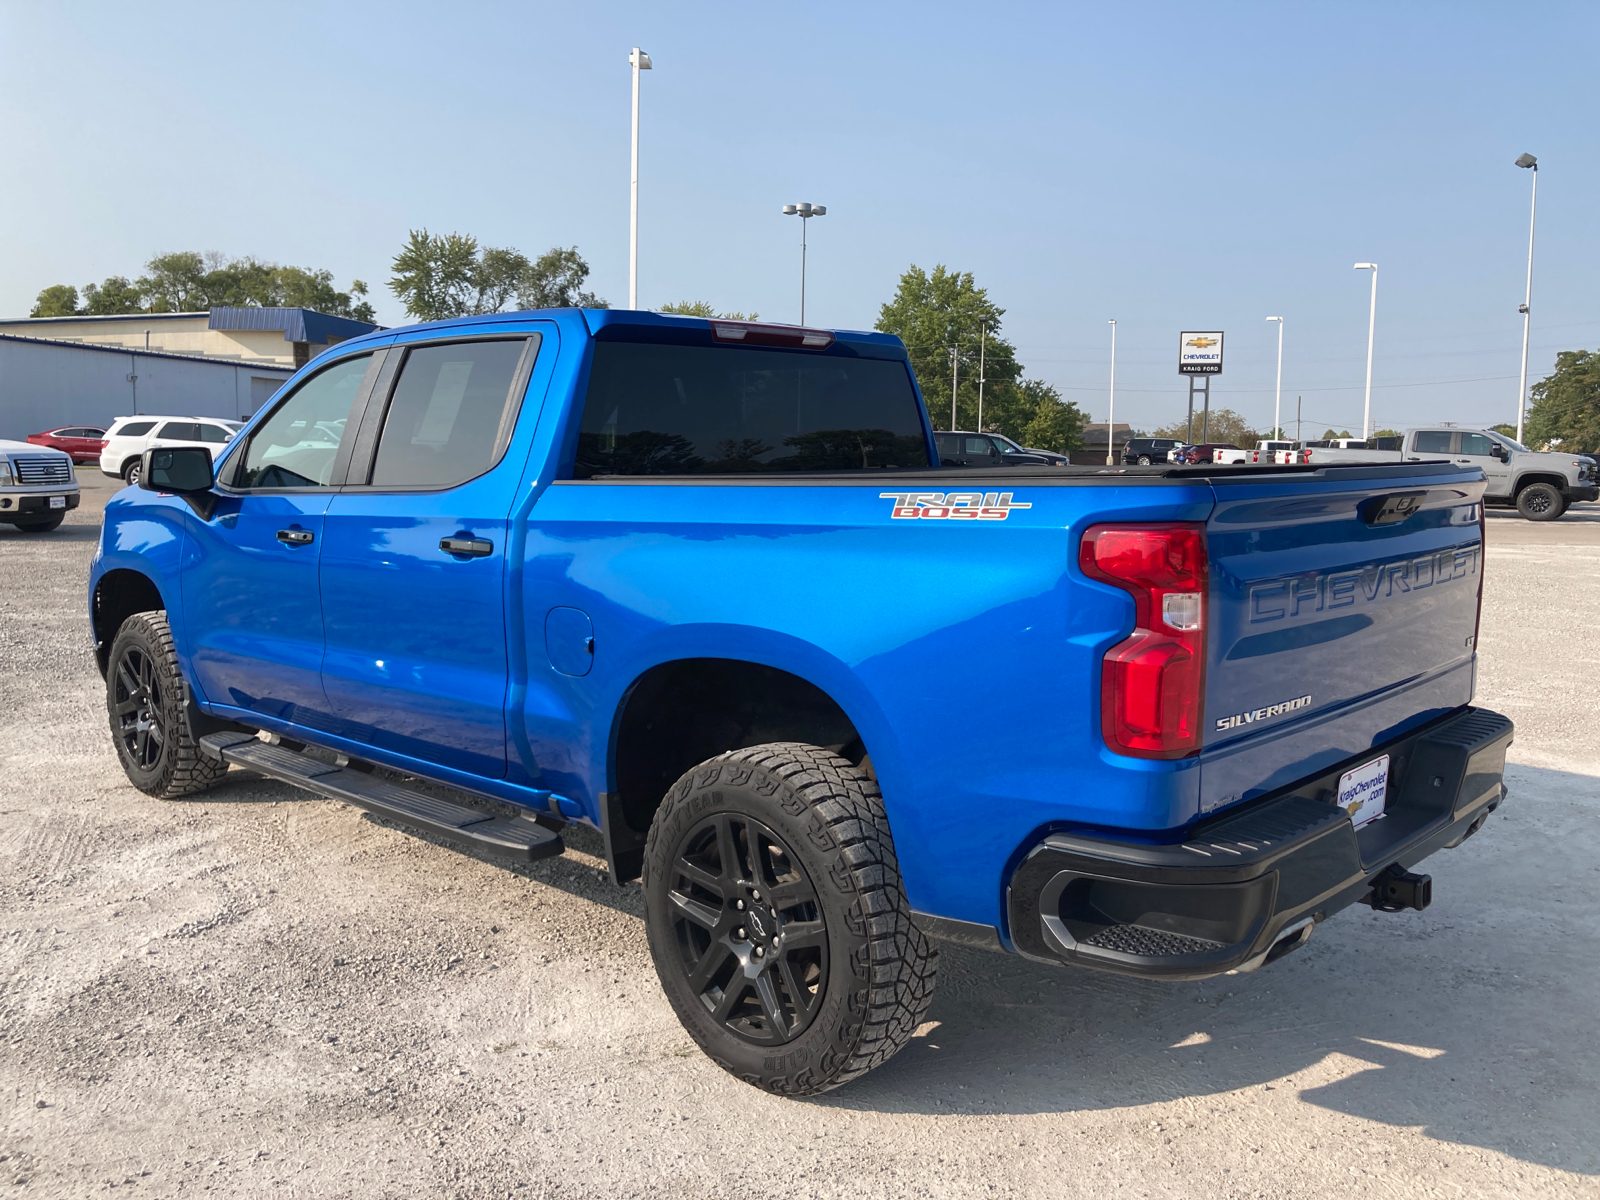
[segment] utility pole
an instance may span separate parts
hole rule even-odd
[[[978,431],[983,433],[983,409],[985,374],[986,328],[986,323],[980,323],[980,371],[978,383]]]
[[[640,71],[653,69],[649,55],[636,46],[631,51],[629,58],[632,69],[632,133],[630,211],[630,277],[629,308],[637,310],[638,306],[638,199],[639,163],[640,95]]]
[[[1297,427],[1296,442],[1303,442],[1303,433],[1301,415],[1303,396],[1297,396]]]
[[[951,429],[955,430],[957,426],[957,406],[959,363],[959,346],[958,342],[950,347],[952,367],[952,394]]]

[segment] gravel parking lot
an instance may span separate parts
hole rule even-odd
[[[84,470],[85,502],[54,535],[22,535],[0,525],[0,762],[0,1196],[154,1195],[698,1197],[1111,1196],[1236,1197],[1600,1195],[1600,1054],[1594,1034],[1600,979],[1600,748],[1591,699],[1600,670],[1600,506],[1586,505],[1548,526],[1491,514],[1479,698],[1517,721],[1509,800],[1479,836],[1428,861],[1436,898],[1428,912],[1386,916],[1352,909],[1323,925],[1305,949],[1254,975],[1175,985],[1079,973],[947,946],[931,1017],[906,1052],[864,1079],[814,1101],[779,1100],[732,1080],[693,1048],[658,989],[644,941],[639,890],[606,881],[597,837],[574,832],[565,857],[510,871],[362,817],[357,811],[235,769],[215,791],[180,803],[151,800],[127,785],[106,734],[102,683],[89,656],[83,590],[109,481]]]

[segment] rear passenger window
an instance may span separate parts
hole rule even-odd
[[[116,429],[114,436],[123,437],[141,437],[147,435],[154,426],[155,422],[151,421],[136,421]]]
[[[1452,431],[1418,431],[1415,436],[1414,452],[1420,454],[1449,454],[1452,436]]]
[[[200,441],[200,428],[197,422],[168,422],[161,429],[158,436],[165,439],[196,441]]]
[[[251,435],[234,486],[241,488],[300,488],[328,486],[342,433],[372,356],[359,355],[333,364],[298,386]]]
[[[386,414],[371,477],[373,486],[443,488],[462,483],[488,471],[504,448],[501,435],[512,399],[511,389],[529,339],[469,342],[417,347],[407,353]]]

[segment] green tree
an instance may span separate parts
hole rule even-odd
[[[140,287],[121,276],[110,276],[100,285],[89,283],[84,289],[85,306],[84,311],[86,315],[120,315],[144,312],[145,298]]]
[[[952,376],[957,381],[955,428],[974,428],[977,423],[980,340],[984,342],[985,421],[987,425],[991,398],[997,389],[1016,382],[1021,374],[1013,346],[998,333],[1004,311],[989,300],[986,289],[976,287],[972,273],[955,271],[938,264],[931,275],[914,264],[901,276],[894,298],[882,306],[876,329],[898,336],[904,342],[935,428],[951,429]]]
[[[741,311],[731,311],[718,313],[713,305],[704,301],[680,301],[662,305],[658,311],[662,313],[737,321],[759,321],[759,313],[753,312],[747,314]]]
[[[1403,436],[1402,431],[1390,429],[1380,429],[1375,431],[1370,435],[1372,438],[1387,437],[1398,437]]]
[[[1529,445],[1555,445],[1579,451],[1600,447],[1600,352],[1578,350],[1559,352],[1553,373],[1534,385],[1531,390],[1532,401],[1525,424]]]
[[[607,308],[607,302],[582,288],[590,273],[590,268],[574,246],[553,248],[538,257],[521,278],[517,291],[519,302],[524,309],[567,307]]]
[[[1509,423],[1501,423],[1489,426],[1492,431],[1499,433],[1508,438],[1515,440],[1516,436],[1516,427]]]
[[[395,258],[390,286],[409,314],[422,320],[437,320],[502,311],[514,297],[523,308],[572,307],[606,307],[605,302],[582,288],[590,269],[575,247],[555,247],[531,262],[516,249],[480,248],[475,236],[456,233],[432,236],[426,229],[410,231],[407,244]]]
[[[79,294],[76,287],[63,284],[47,287],[38,294],[35,305],[30,311],[30,318],[42,318],[79,315]]]
[[[1206,439],[1213,443],[1230,443],[1242,449],[1251,448],[1260,440],[1266,440],[1242,415],[1229,408],[1211,409],[1208,428],[1205,432]],[[1187,440],[1190,436],[1186,417],[1153,431],[1153,437]],[[1197,440],[1202,437],[1203,413],[1197,409],[1194,418],[1192,436]]]
[[[953,381],[956,387],[955,428],[977,428],[980,363],[984,377],[982,425],[986,431],[998,432],[1026,446],[1061,451],[1080,448],[1084,414],[1044,381],[1024,379],[1012,345],[999,334],[1005,310],[994,304],[972,275],[937,265],[931,274],[913,264],[900,278],[894,298],[882,306],[876,329],[898,336],[904,342],[935,428],[949,429]]]

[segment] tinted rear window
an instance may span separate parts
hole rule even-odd
[[[1452,435],[1450,431],[1420,431],[1415,434],[1414,452],[1421,454],[1449,454]]]
[[[799,351],[605,342],[597,343],[579,437],[575,476],[774,472],[929,466],[920,408],[903,362],[840,358]]]
[[[135,421],[115,428],[114,436],[137,437],[147,435],[154,426],[155,421]]]

